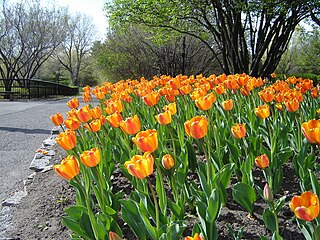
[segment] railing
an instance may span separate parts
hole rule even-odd
[[[60,95],[67,96],[75,95],[79,93],[78,87],[70,87],[62,84],[34,79],[20,79],[14,80],[13,84],[10,91],[5,90],[4,80],[0,78],[0,98],[11,99],[9,100],[25,98],[23,99],[40,98],[47,98],[52,96],[56,96]]]

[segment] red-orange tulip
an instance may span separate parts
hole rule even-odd
[[[54,124],[54,125],[58,126],[62,124],[64,120],[63,121],[63,117],[61,113],[56,113],[56,114],[51,116],[50,118],[51,120]]]
[[[65,132],[61,132],[56,138],[57,143],[63,148],[66,150],[70,150],[73,149],[76,145],[77,141],[75,132],[72,130],[66,130]]]
[[[263,154],[255,158],[255,162],[258,167],[263,169],[269,166],[269,159],[267,155],[265,154]]]
[[[260,119],[264,119],[270,116],[270,107],[267,105],[262,105],[264,106],[260,106],[256,108],[255,108],[254,112]]]
[[[63,177],[68,180],[70,180],[76,176],[80,173],[78,162],[76,158],[72,155],[70,155],[68,156],[62,160],[60,164],[53,166],[53,170],[57,172],[57,174]]]
[[[84,92],[83,95],[83,101],[87,103],[88,102],[90,101],[91,97],[91,96],[90,92]]]
[[[157,131],[154,129],[150,130],[147,130],[139,132],[136,136],[132,138],[132,140],[137,147],[143,152],[154,152],[158,147],[158,138]]]
[[[284,101],[284,103],[287,108],[289,112],[296,112],[299,108],[299,101],[295,98],[291,99],[289,99]]]
[[[294,196],[291,201],[289,205],[289,206],[294,213],[297,218],[307,221],[312,221],[312,220],[317,218],[319,214],[319,200],[317,195],[311,192],[308,191],[301,194],[303,195],[300,196]]]
[[[174,165],[174,161],[173,157],[169,154],[167,154],[163,156],[162,159],[162,165],[166,170],[170,170]]]
[[[184,239],[186,240],[204,240],[203,236],[202,238],[197,232],[194,236],[194,237],[188,236]]]
[[[316,143],[320,144],[320,120],[316,120],[314,119],[307,122],[302,123],[301,129],[303,134],[309,143]]]
[[[142,98],[144,103],[148,105],[149,106],[153,106],[157,104],[160,98],[160,93],[158,92],[154,92],[154,91],[148,94],[143,97]]]
[[[230,100],[226,100],[222,102],[222,108],[226,111],[231,111],[233,108],[233,101],[231,98]]]
[[[70,117],[68,118],[64,121],[64,125],[69,129],[73,130],[77,130],[81,125],[81,122],[75,117]]]
[[[100,150],[97,148],[93,148],[90,150],[85,151],[80,155],[80,159],[83,164],[88,167],[93,167],[98,165],[100,161]]]
[[[217,85],[214,89],[215,92],[220,95],[224,93],[226,90],[223,84],[221,84],[221,83]]]
[[[159,124],[164,125],[170,124],[172,122],[172,118],[171,113],[170,111],[166,111],[164,112],[159,114],[155,116],[156,119]]]
[[[121,121],[122,121],[122,117],[120,113],[117,112],[113,113],[113,114],[106,117],[106,119],[110,125],[114,128],[120,127],[119,126]]]
[[[133,117],[126,118],[126,119],[121,121],[120,124],[120,126],[121,130],[130,135],[135,134],[140,131],[141,126],[140,121],[138,115],[134,115]]]
[[[193,138],[197,139],[201,139],[202,138],[207,134],[208,130],[208,122],[205,116],[197,116],[189,120],[184,123],[184,127],[187,134]]]
[[[78,98],[75,98],[71,99],[71,100],[67,102],[67,104],[71,109],[75,109],[79,107],[79,102]]]
[[[261,98],[263,102],[267,103],[272,101],[274,96],[274,90],[271,88],[266,88],[258,93],[260,98]]]
[[[216,96],[212,92],[208,94],[195,100],[195,103],[198,108],[202,110],[209,110],[212,106],[212,105],[216,100]]]
[[[84,123],[90,121],[92,119],[92,115],[90,107],[87,105],[77,110],[76,111],[77,118],[82,122]]]
[[[154,165],[154,159],[151,153],[149,152],[145,152],[143,156],[141,155],[136,155],[132,157],[130,161],[126,161],[124,164],[124,165],[128,170],[129,173],[133,176],[137,177],[138,179],[142,179],[152,174]]]
[[[232,125],[231,131],[234,137],[237,138],[244,138],[246,134],[246,129],[245,124],[238,124],[233,126]]]

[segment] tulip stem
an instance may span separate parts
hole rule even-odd
[[[168,131],[170,135],[170,137],[172,141],[173,149],[173,153],[175,160],[176,158],[176,150],[173,136],[172,132],[170,128],[171,127],[167,125]]]
[[[104,190],[104,186],[103,182],[104,183],[101,178],[101,176],[97,168],[97,166],[93,167],[97,175],[99,184],[100,185],[101,193],[101,200],[102,205],[101,209],[104,214],[105,212],[105,205],[106,207],[105,203]]]
[[[160,228],[159,223],[159,208],[157,200],[156,193],[153,186],[150,181],[149,177],[147,177],[147,181],[150,189],[152,193],[155,209],[156,218],[156,222],[157,236],[157,240],[158,238]]]
[[[272,211],[274,215],[276,226],[276,235],[279,236],[280,236],[279,233],[279,226],[277,214],[274,206],[274,202],[272,201],[271,203],[272,207]]]
[[[314,221],[315,220],[311,221],[312,227],[313,227],[315,240],[320,240],[319,238],[318,229],[317,231],[317,226],[316,226]]]

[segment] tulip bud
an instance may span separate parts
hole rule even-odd
[[[270,202],[274,201],[273,200],[273,193],[268,184],[267,182],[266,184],[263,191],[263,195],[265,199],[266,200]]]
[[[114,232],[110,231],[109,234],[109,239],[112,240],[122,240],[121,237]]]
[[[162,165],[166,170],[170,170],[174,165],[174,161],[173,157],[169,154],[167,154],[163,156],[162,159]]]

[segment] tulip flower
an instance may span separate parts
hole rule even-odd
[[[166,111],[164,112],[159,114],[155,116],[156,119],[159,124],[164,125],[170,124],[172,122],[172,118],[171,113],[170,111]]]
[[[149,106],[151,106],[151,107],[157,104],[160,98],[160,93],[158,92],[154,92],[154,91],[148,94],[143,97],[142,98],[143,102]]]
[[[126,118],[126,119],[121,121],[119,124],[121,130],[130,135],[135,134],[140,131],[141,126],[140,125],[140,121],[138,115],[134,115],[133,117]]]
[[[269,160],[267,155],[265,154],[263,154],[255,158],[255,162],[258,167],[263,169],[269,166]]]
[[[174,165],[174,161],[173,157],[169,154],[167,154],[163,156],[162,159],[162,165],[166,170],[170,170]]]
[[[317,195],[309,191],[302,193],[301,196],[294,196],[291,201],[289,205],[290,208],[294,213],[296,217],[302,220],[308,221],[312,221],[312,220],[317,218],[319,214],[319,200]]]
[[[231,131],[234,137],[237,138],[244,138],[246,134],[246,129],[245,124],[238,124],[233,126],[232,125]]]
[[[265,88],[265,89],[261,91],[257,94],[259,94],[259,96],[263,102],[267,103],[272,101],[274,96],[274,90],[271,88]]]
[[[150,130],[147,130],[139,132],[136,136],[132,138],[132,140],[137,147],[143,152],[154,152],[158,147],[158,138],[157,131],[154,129]]]
[[[122,122],[122,117],[120,113],[116,112],[106,117],[106,119],[110,125],[114,128],[115,128],[119,127],[121,120]]]
[[[76,145],[77,141],[75,132],[72,130],[66,130],[65,132],[61,132],[56,138],[57,143],[63,148],[66,150],[70,150],[73,149]]]
[[[278,103],[275,104],[275,107],[279,110],[283,110],[283,105],[282,104],[278,102]]]
[[[86,124],[85,126],[88,130],[92,132],[96,132],[100,131],[101,127],[101,123],[99,119],[96,119],[92,121],[91,122]]]
[[[80,155],[80,159],[83,164],[88,167],[93,167],[98,165],[100,161],[100,150],[97,148],[93,148],[90,150],[85,151]]]
[[[90,92],[84,92],[83,95],[83,101],[87,103],[88,102],[90,101],[91,97],[91,96]]]
[[[174,102],[172,103],[171,103],[163,107],[163,110],[166,111],[170,111],[171,113],[171,115],[173,115],[177,113],[176,103]]]
[[[223,94],[226,90],[223,84],[218,84],[214,89],[215,92],[220,95]]]
[[[272,202],[274,198],[273,193],[271,189],[268,184],[269,183],[266,183],[263,191],[263,195],[265,199],[266,200],[270,202]]]
[[[77,109],[79,106],[79,102],[78,98],[75,98],[71,99],[71,100],[67,102],[67,105],[72,109]]]
[[[110,231],[109,234],[109,240],[122,240],[122,238],[114,232]]]
[[[192,118],[192,119],[185,122],[184,125],[185,130],[187,134],[193,138],[197,139],[201,139],[202,138],[207,134],[208,130],[208,122],[205,116],[199,116]]]
[[[179,90],[181,94],[181,95],[185,95],[189,94],[192,90],[191,85],[190,84],[186,84],[186,85],[180,87]]]
[[[68,118],[64,121],[64,125],[69,129],[73,130],[77,130],[81,125],[81,122],[75,117],[70,117]]]
[[[63,117],[61,113],[56,113],[56,114],[51,116],[50,118],[51,120],[54,124],[54,125],[58,126],[62,124],[63,122]]]
[[[309,143],[316,143],[320,144],[320,120],[316,120],[314,119],[307,122],[302,123],[301,128],[303,134]]]
[[[260,119],[264,119],[270,116],[270,107],[267,105],[262,105],[264,106],[260,106],[256,108],[255,108],[254,112]]]
[[[270,77],[271,75],[271,78],[276,78],[276,73],[271,73]]]
[[[154,159],[151,153],[149,152],[145,152],[143,156],[141,155],[136,155],[132,157],[130,161],[126,161],[124,164],[124,165],[128,170],[129,173],[133,176],[137,177],[138,179],[142,179],[152,174],[154,165]]]
[[[184,239],[186,240],[204,240],[203,236],[202,238],[197,232],[194,236],[194,237],[188,236]]]
[[[216,95],[215,97],[214,93],[210,93],[206,95],[195,100],[196,105],[199,109],[204,110],[209,110],[212,106],[212,105],[216,100]]]
[[[101,118],[99,117],[102,115],[102,111],[100,107],[101,106],[97,106],[97,107],[91,109],[92,117],[95,119]]]
[[[299,101],[295,98],[292,99],[286,100],[285,99],[284,103],[287,108],[289,112],[296,112],[299,108]]]
[[[78,162],[76,158],[72,155],[70,155],[68,156],[62,160],[60,164],[53,166],[53,170],[57,172],[57,174],[63,177],[68,180],[70,180],[76,176],[80,173]]]
[[[92,113],[90,107],[87,105],[83,107],[78,110],[76,110],[76,114],[78,119],[82,122],[84,123],[90,121],[92,118]]]
[[[226,100],[222,102],[222,108],[226,111],[231,111],[233,108],[233,101],[231,98],[230,100]]]
[[[108,115],[112,114],[116,112],[120,112],[119,113],[123,111],[123,107],[121,99],[115,99],[117,100],[113,100],[105,101],[104,104],[108,107],[104,108],[104,110]]]
[[[203,88],[198,88],[194,89],[192,93],[190,95],[191,99],[194,100],[195,100],[206,95],[207,94],[207,90],[206,89],[202,87]]]

